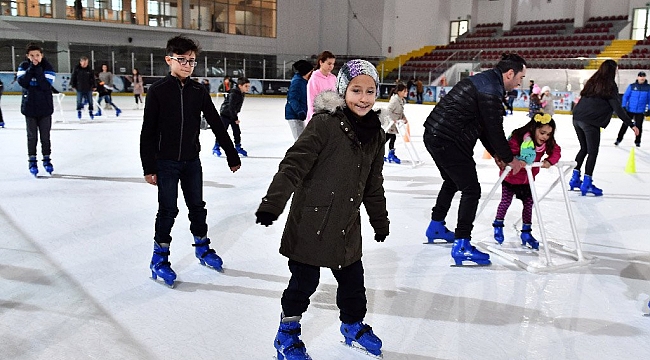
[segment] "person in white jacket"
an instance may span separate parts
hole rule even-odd
[[[390,98],[388,106],[386,110],[382,111],[382,126],[386,133],[386,141],[389,145],[389,149],[388,156],[384,158],[385,162],[400,164],[401,160],[395,155],[395,143],[397,136],[399,123],[406,123],[407,120],[404,114],[404,107],[408,90],[403,83],[399,83],[396,87],[395,92]]]

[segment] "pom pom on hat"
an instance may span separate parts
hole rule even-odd
[[[379,79],[377,71],[374,65],[365,60],[355,59],[349,61],[343,65],[339,71],[337,78],[337,90],[340,95],[344,96],[350,81],[354,78],[360,75],[368,75],[373,79],[377,87],[375,95],[379,96]]]
[[[304,76],[314,69],[312,65],[308,61],[304,60],[298,60],[293,64],[293,68],[302,76]]]
[[[543,86],[541,89],[541,93],[547,93],[545,92],[550,91],[550,87],[548,86]]]

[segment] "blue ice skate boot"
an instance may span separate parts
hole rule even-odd
[[[464,261],[471,261],[479,265],[490,265],[489,254],[484,253],[480,251],[471,245],[470,240],[466,238],[464,239],[456,239],[453,246],[451,251],[451,255],[455,262],[456,266],[462,266]]]
[[[445,225],[445,221],[437,221],[431,220],[431,221],[426,231],[426,236],[428,240],[428,243],[434,243],[434,239],[440,239],[444,240],[449,243],[454,242],[454,232],[447,229]]]
[[[401,164],[401,160],[395,155],[395,149],[391,149],[390,148],[389,153],[387,158],[389,163]]]
[[[37,161],[36,156],[30,156],[28,161],[29,165],[29,167],[28,167],[31,174],[35,177],[37,177],[38,172]]]
[[[585,175],[582,183],[580,187],[580,189],[582,196],[586,196],[587,193],[591,193],[595,196],[602,196],[603,194],[602,189],[598,188],[594,186],[592,181],[592,177],[588,175]]]
[[[569,182],[569,190],[572,191],[575,189],[580,189],[581,185],[582,185],[582,181],[580,178],[580,171],[574,168],[572,176]]]
[[[194,236],[194,241],[195,243],[191,246],[195,246],[195,255],[199,260],[201,265],[205,266],[210,267],[220,272],[223,272],[223,267],[222,269],[223,262],[221,258],[216,254],[215,250],[210,248],[210,239],[206,237],[202,237]]]
[[[122,111],[119,108],[115,107],[116,111],[116,117],[119,117]]]
[[[382,341],[374,334],[370,326],[360,321],[352,324],[341,323],[340,332],[343,334],[346,345],[353,347],[353,342],[356,342],[363,349],[376,356],[380,356],[381,354]]]
[[[242,156],[245,157],[247,157],[247,151],[246,151],[242,148],[240,144],[235,144],[236,151]]]
[[[293,316],[291,317],[282,317],[282,319],[276,336],[274,342],[274,346],[277,352],[277,360],[310,360],[312,359],[307,352],[304,344],[299,337],[301,333],[301,326],[299,322],[302,316]]]
[[[154,249],[152,259],[150,264],[150,268],[152,273],[152,277],[155,281],[160,276],[168,286],[173,287],[176,278],[176,274],[171,268],[171,264],[168,260],[169,253],[169,244],[167,243],[161,245],[154,241]]]
[[[4,128],[5,127],[5,123],[2,121],[0,121],[0,128]]]
[[[53,166],[49,155],[45,155],[43,159],[43,166],[46,171],[47,172],[51,175],[53,171]]]
[[[89,116],[91,120],[94,120],[94,115],[92,111],[93,110],[89,110]]]
[[[221,153],[219,144],[217,143],[216,142],[212,150],[214,156],[221,157],[222,153]]]
[[[81,120],[82,114],[81,110],[78,110],[77,112],[77,116],[79,120]]]
[[[504,220],[496,219],[495,219],[492,225],[494,228],[494,238],[497,243],[502,244],[504,240],[503,228],[504,226]]]
[[[97,112],[93,115],[95,116],[102,116],[101,108],[98,108]]]
[[[539,248],[539,243],[533,236],[531,232],[532,231],[531,226],[531,224],[523,224],[522,227],[521,234],[522,246],[524,246],[528,245],[532,248],[536,250],[540,249]]]

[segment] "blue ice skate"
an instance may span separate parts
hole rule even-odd
[[[116,117],[119,117],[122,111],[119,108],[115,107],[116,111]]]
[[[95,116],[102,116],[102,113],[101,108],[98,108],[97,112],[93,115]]]
[[[195,255],[199,260],[201,265],[207,266],[212,268],[220,272],[223,272],[223,267],[222,269],[223,262],[221,258],[216,254],[215,250],[209,247],[210,239],[206,237],[200,238],[202,237],[194,236],[194,241],[195,243],[191,246],[195,246]]]
[[[494,237],[495,241],[499,244],[502,244],[504,240],[503,228],[504,226],[504,220],[495,219],[492,225],[494,228]]]
[[[5,123],[2,121],[0,121],[0,128],[4,128],[5,127]]]
[[[462,266],[464,261],[471,261],[479,265],[485,266],[486,265],[490,265],[489,254],[484,253],[480,251],[471,245],[470,240],[466,238],[464,239],[456,239],[453,246],[451,251],[451,255],[455,262],[456,266]]]
[[[569,190],[572,191],[575,189],[580,189],[581,185],[582,185],[582,181],[580,178],[581,175],[579,170],[575,169],[574,168],[572,176],[569,182]]]
[[[352,324],[341,323],[340,330],[344,337],[345,344],[351,347],[356,347],[369,353],[376,356],[381,356],[382,341],[374,334],[370,326],[360,321]],[[356,345],[352,343],[356,341]]]
[[[31,174],[35,177],[37,177],[38,172],[37,161],[35,156],[30,156],[28,161],[29,163],[28,167]]]
[[[531,224],[523,224],[522,227],[521,234],[522,246],[524,246],[528,245],[532,248],[536,250],[540,249],[539,248],[539,243],[533,236],[531,232],[532,232]]]
[[[445,225],[445,221],[437,221],[431,220],[429,225],[426,231],[426,236],[428,240],[428,243],[433,244],[435,239],[440,239],[444,240],[449,243],[454,242],[454,232],[447,229]]]
[[[247,157],[247,151],[242,148],[240,144],[235,144],[236,151],[243,157]]]
[[[401,164],[401,160],[395,155],[395,149],[390,149],[388,154],[387,159],[389,163]]]
[[[152,258],[150,265],[150,269],[152,274],[152,279],[156,280],[159,276],[168,286],[173,288],[176,277],[176,273],[171,269],[171,264],[168,260],[169,253],[169,244],[160,245],[156,242],[154,242],[154,250]]]
[[[53,165],[51,162],[50,156],[49,155],[45,155],[43,159],[43,166],[46,172],[47,172],[51,175],[53,172]]]
[[[580,189],[582,196],[586,196],[586,194],[590,193],[594,195],[595,196],[600,196],[604,195],[602,189],[596,187],[593,183],[592,177],[589,175],[585,175],[582,184],[581,183]]]
[[[221,152],[220,147],[218,143],[215,143],[215,144],[212,150],[214,156],[221,157],[222,153]]]
[[[274,341],[274,346],[276,350],[278,360],[310,360],[312,359],[307,352],[304,344],[299,337],[301,333],[301,326],[299,322],[302,316],[293,316],[291,317],[283,317],[280,324],[277,334]]]

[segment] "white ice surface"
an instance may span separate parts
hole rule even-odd
[[[205,199],[208,211],[209,236],[225,263],[223,275],[200,265],[194,257],[185,204],[179,199],[180,213],[174,226],[170,260],[179,277],[173,290],[151,280],[149,267],[156,210],[156,189],[143,181],[139,155],[139,136],[143,110],[132,110],[132,97],[115,97],[115,102],[124,108],[124,114],[77,122],[72,96],[63,100],[65,121],[53,124],[52,137],[53,177],[45,174],[42,166],[37,180],[28,173],[24,117],[20,113],[20,96],[2,96],[2,109],[7,128],[0,130],[0,359],[270,359],[275,353],[272,345],[280,315],[280,297],[290,278],[286,259],[277,253],[286,213],[268,229],[255,224],[254,212],[293,137],[284,119],[284,99],[246,98],[241,115],[244,146],[249,153],[238,173],[231,174],[224,159],[210,155],[214,136],[208,131],[201,133]],[[589,266],[547,274],[530,274],[493,256],[493,266],[477,268],[451,267],[450,245],[423,245],[425,229],[442,179],[422,143],[423,122],[432,106],[406,105],[414,145],[426,163],[419,167],[389,164],[384,169],[391,233],[385,243],[375,243],[366,215],[363,222],[365,275],[369,310],[366,320],[383,340],[384,359],[642,359],[650,355],[650,320],[647,303],[650,299],[650,202],[648,136],[636,151],[636,175],[623,172],[634,140],[631,131],[619,147],[613,145],[620,123],[617,118],[604,130],[594,181],[606,194],[599,198],[569,194],[584,252],[598,260]],[[328,269],[322,269],[321,283],[302,322],[302,337],[313,359],[364,359],[368,358],[340,345],[338,312],[335,305],[336,283]],[[559,188],[540,203],[549,238],[570,244],[571,236]],[[579,148],[569,115],[557,115],[557,139],[563,150],[563,160],[572,160]],[[490,240],[499,193],[475,221],[474,240]],[[484,199],[499,176],[493,162],[482,158],[483,149],[479,144],[475,150]],[[514,249],[520,240],[512,224],[521,214],[521,203],[515,199],[506,219],[506,245]],[[507,133],[527,120],[523,111],[505,119]],[[552,181],[552,172],[542,169],[537,182],[539,189]],[[458,195],[446,221],[454,229]],[[535,262],[543,253],[516,250]],[[403,144],[398,142],[397,155],[408,161]],[[534,234],[540,238],[534,217]]]

